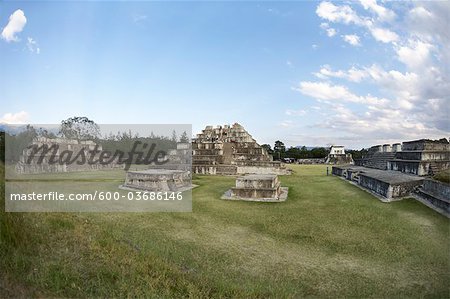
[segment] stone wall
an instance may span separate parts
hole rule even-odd
[[[190,187],[191,183],[190,182],[191,179],[189,171],[178,170],[158,169],[146,169],[148,170],[134,171],[127,171],[126,178],[123,187],[142,190],[151,191],[179,191],[184,189]]]
[[[401,145],[398,143],[391,145],[387,144],[383,145],[377,145],[370,148],[367,155],[361,159],[355,160],[355,165],[386,170],[392,170],[422,176],[432,175],[444,169],[448,169],[450,165],[450,144],[445,138],[438,140],[432,140],[424,139],[405,142]]]
[[[363,188],[372,192],[384,198],[383,201],[390,201],[399,199],[403,197],[409,196],[414,189],[422,184],[423,179],[414,176],[408,175],[398,172],[387,171],[376,169],[372,169],[359,166],[332,166],[332,174],[344,178],[357,184]]]
[[[101,144],[97,144],[91,140],[78,140],[59,138],[54,138],[36,137],[29,146],[28,148],[24,149],[15,168],[16,172],[22,174],[52,173],[101,170],[115,168],[123,168],[123,164],[118,164],[116,159],[110,163],[104,164],[97,163],[93,164],[88,163],[87,158],[91,156],[91,151],[97,150],[98,152],[92,160],[98,160],[102,149]],[[45,145],[50,149],[45,155],[42,150],[33,154],[33,148],[40,148]],[[72,161],[71,163],[63,163],[68,159]],[[77,156],[81,152],[83,156]],[[57,163],[51,163],[52,159]],[[72,153],[69,159],[69,153]],[[56,150],[51,149],[54,147]]]
[[[422,151],[426,150],[437,151],[449,151],[450,149],[450,145],[448,141],[444,138],[440,140],[433,140],[425,139],[417,140],[413,141],[403,142],[402,149],[404,151]]]
[[[392,187],[387,183],[371,177],[361,174],[360,175],[360,185],[365,188],[374,192],[388,199],[391,199],[393,194]]]
[[[433,208],[444,215],[450,218],[450,186],[449,184],[430,179],[426,179],[421,187],[416,190],[415,194],[415,198],[427,205]]]
[[[403,182],[387,182],[371,176],[363,174],[359,174],[359,184],[363,187],[371,191],[384,197],[389,200],[394,200],[409,196],[414,189],[422,184],[422,180],[418,180]]]

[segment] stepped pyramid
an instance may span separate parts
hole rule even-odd
[[[439,140],[434,140],[424,139],[406,142],[403,142],[401,151],[397,152],[394,159],[388,162],[388,169],[421,176],[433,175],[443,170],[450,168],[450,142],[444,138]]]
[[[271,173],[276,174],[285,174],[287,170],[283,167],[280,162],[272,161],[272,157],[256,141],[240,124],[236,123],[231,126],[227,125],[214,127],[209,125],[200,133],[197,136],[192,142],[192,165],[194,173],[209,174],[227,174],[232,175],[250,173],[267,174]]]

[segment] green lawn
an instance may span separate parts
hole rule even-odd
[[[193,213],[183,213],[1,213],[1,230],[0,291],[7,295],[70,297],[98,296],[103,297],[297,297],[422,297],[449,298],[450,250],[449,220],[414,200],[385,204],[366,192],[336,177],[326,176],[326,166],[293,166],[294,175],[281,177],[282,185],[289,187],[289,199],[283,203],[258,203],[219,200],[220,196],[235,183],[233,177],[209,176],[196,176],[193,182],[200,186],[193,190]]]

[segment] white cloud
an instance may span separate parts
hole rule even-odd
[[[326,30],[328,36],[331,37],[335,36],[337,33],[337,32],[334,28],[330,28]]]
[[[398,36],[396,33],[391,31],[387,29],[375,27],[371,27],[370,30],[370,31],[375,39],[384,43],[388,43],[397,41],[399,37]]]
[[[356,46],[360,46],[360,40],[359,36],[358,36],[354,34],[350,35],[344,35],[342,36],[343,40],[350,44],[351,45]]]
[[[324,30],[326,31],[327,35],[327,36],[332,37],[336,35],[337,34],[337,30],[328,26],[330,25],[327,23],[321,23],[320,27]]]
[[[414,18],[425,19],[431,19],[434,15],[429,11],[423,7],[421,6],[420,6],[412,9],[411,9],[409,13],[410,17]]]
[[[326,20],[333,22],[342,22],[346,24],[354,23],[355,24],[363,24],[363,20],[359,17],[351,7],[347,5],[341,6],[337,6],[332,3],[327,1],[322,1],[319,5],[316,10],[317,15]]]
[[[132,16],[132,17],[134,23],[138,23],[146,20],[147,18],[147,16],[145,15],[136,14]]]
[[[37,43],[33,38],[29,37],[27,39],[27,47],[29,51],[38,54],[40,54],[40,49]]]
[[[386,8],[380,5],[378,5],[376,0],[360,0],[361,5],[363,6],[365,10],[370,10],[377,14],[379,19],[382,21],[391,21],[395,19],[396,15],[393,11]]]
[[[19,41],[17,34],[21,32],[26,24],[27,20],[22,10],[18,9],[14,13],[10,15],[8,23],[3,29],[2,33],[1,34],[1,38],[8,42],[12,42],[11,41],[15,42]]]
[[[353,67],[347,71],[337,70],[339,71],[332,71],[329,65],[324,65],[320,70],[318,73],[314,73],[315,76],[319,78],[324,79],[331,77],[339,78],[348,80],[352,82],[359,82],[363,79],[368,75],[366,70],[360,69]]]
[[[285,114],[291,116],[302,116],[306,115],[307,111],[302,109],[300,110],[293,110],[290,109],[286,110]]]
[[[399,61],[403,63],[410,69],[421,69],[426,66],[430,64],[430,53],[433,48],[433,45],[419,40],[412,40],[410,39],[407,45],[401,46],[397,48],[397,53]]]
[[[450,70],[447,65],[450,60],[450,36],[448,32],[448,15],[450,15],[450,5],[445,1],[413,2],[397,2],[391,5],[392,10],[387,8],[383,2],[379,3],[373,0],[361,0],[361,5],[366,9],[359,15],[351,8],[353,4],[339,5],[325,1],[319,4],[316,11],[317,15],[324,20],[348,25],[349,29],[355,30],[355,26],[362,30],[359,36],[371,35],[384,52],[378,57],[373,57],[369,64],[344,70],[333,70],[331,66],[325,65],[313,75],[327,81],[319,82],[302,82],[296,89],[305,95],[315,98],[321,105],[324,115],[321,122],[315,125],[329,131],[328,137],[338,133],[342,136],[350,136],[348,140],[366,140],[367,145],[384,142],[410,140],[418,138],[441,138],[450,134],[449,104],[450,98]],[[357,88],[364,90],[369,85],[378,93],[377,97],[353,94],[345,83],[335,84],[335,79],[343,79],[355,83],[363,83]],[[400,70],[391,57],[404,66],[406,70]],[[327,23],[320,27],[325,30],[331,26]]]
[[[386,99],[380,99],[369,94],[366,96],[358,96],[349,91],[347,87],[340,85],[333,85],[326,82],[317,82],[301,81],[298,87],[294,87],[293,89],[299,91],[303,94],[314,98],[320,100],[333,100],[337,101],[358,103],[362,104],[381,105],[386,105],[389,101]]]
[[[289,68],[293,68],[293,64],[289,59],[288,61],[287,59],[286,64]]]
[[[294,122],[290,120],[285,120],[287,121],[281,121],[283,122],[279,123],[279,126],[286,128],[292,127],[294,126]]]
[[[377,20],[369,17],[359,16],[349,5],[338,6],[326,1],[320,3],[316,11],[317,15],[322,18],[331,22],[337,22],[347,24],[353,24],[367,28],[375,39],[385,43],[394,42],[398,40],[398,35],[394,32],[376,25]],[[387,20],[393,20],[396,16],[394,12],[380,5],[379,6],[375,0],[360,0],[361,3],[365,9],[373,11],[377,14],[380,21]],[[351,35],[345,35],[349,38],[344,38],[345,41],[353,45],[359,45],[359,39],[357,40]],[[322,23],[320,27],[328,32],[329,24],[327,23]],[[329,32],[334,35],[337,32]]]
[[[13,113],[8,113],[4,114],[2,118],[0,119],[0,123],[13,124],[23,124],[27,121],[29,116],[27,112],[23,111],[19,111],[21,112]]]

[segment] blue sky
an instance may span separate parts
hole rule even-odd
[[[241,123],[261,143],[272,143],[279,138],[288,145],[317,145],[340,144],[356,148],[380,143],[404,141],[419,138],[439,138],[449,136],[448,97],[450,93],[448,59],[449,36],[441,27],[448,24],[449,2],[379,2],[367,0],[359,2],[329,2],[325,1],[275,2],[6,2],[0,2],[1,55],[0,96],[0,123],[55,123],[72,116],[86,116],[99,123],[191,123],[195,134],[207,125]]]

